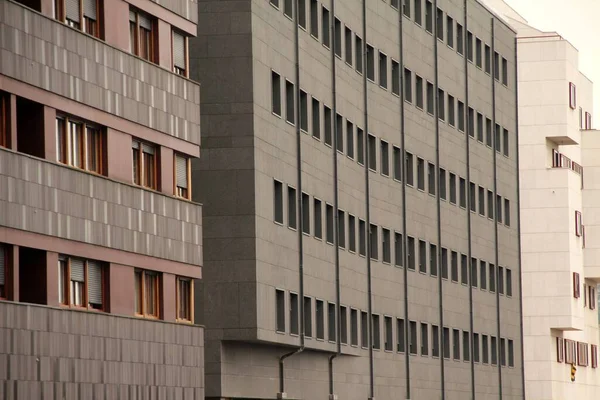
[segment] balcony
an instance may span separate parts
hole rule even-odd
[[[194,265],[202,265],[202,243],[201,228],[202,210],[200,205],[116,181],[97,175],[0,148],[0,200],[0,226],[42,234]]]
[[[0,42],[0,87],[3,75],[89,106],[198,145],[200,144],[200,90],[198,84],[130,54],[122,51],[10,0],[0,1],[0,31],[2,35]],[[181,3],[181,0],[163,0],[172,3]],[[185,4],[192,4],[196,4],[185,0]]]

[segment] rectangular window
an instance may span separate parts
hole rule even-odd
[[[74,28],[82,31],[97,38],[101,38],[102,22],[102,13],[98,11],[101,10],[103,4],[102,0],[56,0],[53,5],[54,7],[54,18]],[[83,17],[83,25],[81,22]]]
[[[274,180],[274,221],[283,224],[283,185],[281,182]]]
[[[463,331],[463,360],[466,361],[470,361],[470,336],[469,332],[465,331]]]
[[[341,210],[338,210],[338,225],[337,223],[338,229],[338,243],[339,247],[344,248],[345,248],[346,244],[346,240],[345,235],[346,232],[345,227],[345,212]]]
[[[456,360],[460,360],[460,332],[457,328],[452,330],[453,336],[453,359]]]
[[[359,74],[363,74],[363,55],[364,51],[362,38],[357,35],[355,37],[355,54],[356,60],[355,64],[356,70]]]
[[[388,61],[387,57],[384,53],[380,52],[379,53],[379,83],[382,88],[387,89],[387,78]]]
[[[500,195],[496,195],[496,209],[497,219],[499,223],[502,223],[502,198]]]
[[[436,29],[436,34],[438,39],[442,41],[444,40],[444,14],[442,10],[438,8],[437,8]]]
[[[490,46],[486,44],[485,47],[485,72],[489,74],[491,73],[491,50]]]
[[[381,139],[380,143],[380,147],[381,155],[380,153],[381,161],[381,174],[385,176],[389,176],[389,144]]]
[[[356,131],[357,136],[356,145],[357,149],[356,150],[357,157],[357,161],[360,165],[364,165],[364,159],[365,155],[364,148],[364,133],[362,129],[358,127],[357,128],[357,133]]]
[[[405,68],[404,69],[404,96],[406,101],[408,102],[412,102],[412,73],[409,69]],[[422,85],[422,80],[421,82],[421,87]],[[418,92],[418,87],[417,90]],[[417,96],[418,98],[418,93]]]
[[[96,261],[94,261],[60,255],[58,264],[59,270],[59,296],[60,302],[64,305],[75,307],[99,310],[104,311],[103,299],[104,297],[104,265]],[[2,274],[0,283],[4,288],[4,271],[0,271]],[[2,255],[2,264],[7,259],[3,250]]]
[[[432,83],[428,82],[427,83],[427,112],[432,115],[434,114],[434,104],[435,100],[434,97],[434,87]]]
[[[374,82],[375,80],[375,50],[371,45],[367,44],[367,78],[370,80]]]
[[[283,9],[284,15],[285,15],[290,18],[293,18],[293,12],[294,0],[284,0],[284,11]]]
[[[449,173],[449,189],[450,193],[449,196],[449,200],[451,204],[456,204],[457,199],[456,195],[457,191],[456,182],[456,175],[453,173]]]
[[[176,307],[177,320],[179,321],[192,322],[193,320],[192,311],[193,293],[193,283],[192,279],[180,277],[177,277],[176,296],[177,300]]]
[[[282,290],[276,289],[276,332],[285,332],[285,292]]]
[[[300,96],[300,127],[302,131],[307,132],[308,132],[308,97],[307,93],[302,90],[301,89]]]
[[[464,178],[460,178],[459,181],[459,203],[460,207],[465,208],[466,208],[466,182]]]
[[[391,263],[391,237],[390,230],[388,229],[382,228],[382,253],[383,251],[382,258],[383,262],[390,263]]]
[[[594,369],[598,367],[598,346],[593,344],[591,346],[591,365]],[[510,345],[511,343],[509,340],[509,348],[510,350]]]
[[[448,124],[451,126],[455,126],[456,120],[455,102],[455,98],[449,94],[448,95]]]
[[[440,197],[443,201],[447,199],[447,195],[446,174],[446,170],[441,168],[439,170],[439,183]]]
[[[8,289],[10,281],[9,271],[11,270],[9,251],[10,247],[5,246],[0,244],[0,299],[8,299]],[[61,289],[64,285],[65,279],[61,279],[59,282],[59,286]],[[59,294],[64,292],[64,290],[59,290]],[[60,266],[59,269],[60,272]]]
[[[445,96],[444,92],[442,89],[438,89],[438,116],[440,120],[444,121],[445,119],[445,106],[444,102]]]
[[[429,194],[434,195],[435,195],[436,189],[436,188],[435,165],[431,163],[428,163],[428,188]]]
[[[417,339],[417,325],[416,321],[410,321],[409,324],[410,331],[409,334],[409,348],[410,354],[416,355],[417,353],[418,344]]]
[[[492,129],[492,121],[488,118],[486,118],[486,145],[490,147],[492,146],[492,138],[493,134]]]
[[[494,200],[493,192],[489,190],[487,192],[487,203],[488,205],[487,210],[487,214],[488,218],[493,218],[494,216]]]
[[[506,59],[504,58],[502,58],[502,81],[503,85],[507,86],[508,84],[508,63]]]
[[[415,75],[415,104],[417,108],[422,109],[423,109],[424,105],[423,82],[423,78],[417,75]]]
[[[467,56],[468,60],[472,62],[474,57],[473,52],[474,54],[473,47],[473,36],[471,32],[469,31],[467,31]]]
[[[362,310],[361,315],[361,345],[364,349],[368,347],[368,313]]]
[[[444,279],[448,279],[449,275],[448,266],[448,251],[446,248],[442,248],[441,251],[441,270],[442,278]]]
[[[443,357],[447,359],[451,358],[450,357],[450,331],[448,327],[444,327],[442,331],[443,351]]]
[[[380,333],[380,320],[379,315],[373,314],[372,315],[372,330],[373,334],[372,341],[372,347],[375,349],[380,349],[380,342],[381,338]]]
[[[463,29],[462,25],[457,22],[456,27],[456,44],[457,42],[456,49],[458,54],[463,55],[464,51],[464,38]]]
[[[326,145],[331,146],[332,146],[332,122],[333,124],[332,116],[332,112],[330,108],[324,104],[324,141]]]
[[[465,130],[465,107],[463,102],[459,100],[458,103],[458,127],[459,131],[464,132]]]
[[[503,129],[503,152],[504,156],[508,157],[509,155],[509,133],[507,129]]]
[[[393,146],[393,167],[394,179],[401,182],[402,178],[401,173],[402,173],[401,169],[402,161],[401,162],[402,157],[400,148]]]
[[[348,333],[347,308],[344,306],[340,306],[340,341],[343,345],[348,343]]]
[[[294,84],[286,80],[285,89],[286,87],[286,121],[294,125],[295,121],[295,95]]]
[[[135,270],[135,311],[136,315],[157,319],[160,318],[161,293],[160,288],[160,277],[158,273],[142,270]]]
[[[352,66],[353,60],[353,55],[352,48],[353,40],[352,31],[346,25],[345,30],[345,62]]]
[[[290,329],[290,333],[295,335],[299,334],[299,301],[297,293],[290,293],[290,306],[289,311]]]
[[[502,266],[498,266],[498,293],[500,294],[504,294],[504,269]]]
[[[384,347],[386,351],[393,351],[393,336],[392,321],[392,317],[386,316],[384,318],[385,329],[384,334],[385,334],[384,339]]]
[[[496,272],[494,264],[489,263],[489,288],[490,292],[495,292],[496,288]]]
[[[482,335],[482,363],[484,364],[488,364],[489,362],[489,349],[488,336],[486,335]]]
[[[484,127],[483,122],[483,116],[482,114],[478,112],[477,115],[477,140],[482,143],[483,143],[483,135],[484,135],[483,131]]]
[[[340,20],[336,17],[335,16],[334,23],[334,43],[335,55],[340,58],[342,57],[342,25]]]
[[[569,82],[569,107],[572,109],[576,109],[577,105],[577,101],[576,88],[575,84],[571,82]]]
[[[439,327],[436,325],[432,325],[432,356],[435,357],[439,357],[440,355]]]
[[[326,240],[328,243],[333,244],[334,242],[334,210],[332,205],[328,204],[326,204]]]
[[[508,296],[512,296],[512,273],[511,269],[507,268],[506,269],[506,295]],[[595,300],[592,295],[590,298],[590,305],[594,304],[596,304],[591,301],[595,302]],[[593,292],[594,288],[590,288],[593,294]],[[596,307],[591,307],[592,310]]]
[[[343,131],[344,125],[342,116],[338,114],[336,114],[336,124],[335,128],[336,134],[336,149],[341,153],[343,153],[344,149],[344,135]]]
[[[356,251],[356,220],[355,216],[348,214],[348,247],[349,251],[354,252]]]
[[[336,342],[336,305],[333,303],[328,303],[328,340],[332,342]]]
[[[288,186],[288,198],[287,196],[288,202],[288,227],[293,229],[297,229],[297,223],[296,206],[297,202],[296,193],[296,189],[292,187]]]
[[[281,79],[280,75],[273,71],[272,71],[271,75],[272,89],[272,112],[277,115],[281,117]]]
[[[320,139],[321,126],[320,109],[320,103],[317,99],[313,98],[312,99],[312,136],[317,139]]]
[[[157,169],[156,148],[152,145],[135,140],[132,141],[134,184],[146,187],[157,190]]]
[[[421,351],[421,356],[428,356],[429,350],[429,328],[427,323],[421,323],[421,347],[420,345]]]
[[[504,222],[506,226],[510,226],[510,202],[508,199],[504,199]]]
[[[402,234],[397,232],[395,232],[394,237],[394,245],[395,261],[395,265],[398,266],[403,266],[403,254],[402,245],[403,247],[402,238]]]
[[[508,340],[508,366],[510,367],[514,367],[514,344],[513,340],[509,339]]]
[[[314,232],[314,236],[319,239],[322,239],[322,204],[320,200],[315,198],[314,199],[313,204]]]
[[[378,226],[373,224],[370,224],[369,233],[369,243],[370,255],[371,259],[378,260]]]
[[[495,148],[498,153],[502,152],[501,151],[501,137],[502,131],[500,125],[496,124],[495,127],[494,138],[495,136]]]
[[[479,185],[478,190],[478,204],[479,214],[483,216],[485,216],[485,189]]]
[[[322,25],[322,44],[327,47],[329,48],[331,44],[330,41],[330,13],[328,9],[324,7],[322,7],[322,19],[321,17]]]
[[[304,327],[305,335],[308,337],[312,337],[312,298],[304,296]]]
[[[10,95],[6,93],[0,91],[0,147],[10,148],[10,120],[11,116],[10,111]],[[57,134],[57,150],[59,153],[58,160],[61,160],[60,153],[61,147],[58,143],[59,139],[59,135]],[[57,120],[57,132],[64,132],[64,129],[58,129],[59,120]],[[63,141],[64,144],[64,138]]]
[[[392,93],[399,96],[400,94],[400,67],[398,62],[392,59],[391,61],[392,65],[391,73],[392,77]]]
[[[461,283],[464,285],[468,285],[468,263],[467,256],[463,254],[461,254]]]
[[[150,62],[157,62],[157,58],[156,19],[130,6],[129,12],[130,28],[130,52]],[[67,15],[67,24],[74,26],[69,23],[69,18]]]
[[[483,291],[487,289],[487,265],[485,261],[484,260],[480,260],[480,287]]]
[[[57,160],[62,163],[65,164],[99,174],[105,174],[104,161],[105,151],[105,137],[103,131],[100,127],[68,117],[58,116],[55,125],[56,132],[57,154]],[[5,143],[8,143],[8,132],[7,130]]]
[[[189,158],[179,154],[175,154],[174,159],[175,166],[174,170],[175,174],[175,195],[182,198],[189,199],[191,198],[191,184],[190,175],[191,167]]]
[[[319,339],[324,340],[325,336],[324,325],[324,316],[325,318],[324,309],[324,304],[323,300],[316,299],[316,338]]]
[[[422,23],[422,0],[414,0],[414,11],[415,23],[419,25],[423,24]]]
[[[470,181],[469,189],[470,207],[470,211],[476,212],[477,203],[476,202],[476,187],[474,183]]]
[[[413,156],[410,152],[405,152],[406,156],[406,166],[405,164],[406,172],[406,181],[407,185],[413,186],[414,184],[414,167]]]
[[[415,270],[415,239],[412,237],[408,236],[407,239],[407,256],[408,268],[412,270]]]
[[[346,154],[349,158],[354,159],[354,127],[353,123],[347,120],[346,123]]]
[[[364,220],[360,219],[359,220],[359,254],[363,256],[367,255],[366,254],[366,224]]]
[[[302,229],[303,233],[308,234],[310,234],[310,224],[311,220],[310,215],[310,197],[307,193],[302,193]]]
[[[350,336],[352,346],[357,346],[358,344],[358,310],[354,309],[350,309],[350,314],[351,338]]]
[[[411,16],[411,12],[410,1],[412,0],[402,0],[403,4],[403,13],[406,17],[410,18]],[[394,2],[395,2],[396,9],[400,0],[392,0],[392,4],[394,7]]]
[[[404,319],[398,318],[397,319],[397,352],[403,353],[406,351],[405,330],[405,323]]]
[[[458,282],[459,278],[458,265],[458,253],[455,251],[451,251],[451,280],[454,282]]]
[[[419,157],[417,159],[417,188],[424,191],[425,189],[425,163],[423,159]]]
[[[319,6],[318,0],[310,0],[310,31],[312,36],[318,39],[319,37],[319,26],[318,22]]]
[[[499,53],[495,52],[494,53],[494,66],[493,64],[494,72],[494,79],[498,81],[499,81],[500,77],[500,57]]]
[[[475,288],[478,286],[478,260],[475,258],[471,258],[471,275],[470,279],[471,283],[471,286]]]
[[[425,17],[425,28],[427,32],[432,33],[433,31],[433,5],[431,1],[427,0],[426,0]]]
[[[479,68],[483,67],[482,66],[482,43],[481,39],[477,38],[474,40],[476,41],[475,52],[475,58],[476,66]]]
[[[480,345],[479,334],[474,332],[473,337],[473,361],[477,363],[481,362],[480,361]]]
[[[438,275],[438,269],[437,267],[438,261],[437,246],[434,244],[430,244],[429,260],[430,266],[430,273],[433,277]]]
[[[419,271],[423,273],[427,273],[427,257],[426,242],[422,240],[419,240]]]
[[[500,340],[500,361],[502,366],[506,366],[506,339],[502,338]]]
[[[173,72],[186,78],[188,75],[187,58],[188,60],[187,51],[187,37],[182,33],[172,30],[172,58]]]
[[[451,48],[455,47],[454,46],[454,22],[452,18],[448,15],[446,19],[446,31],[447,31],[446,35],[446,39],[447,45]]]
[[[368,141],[367,145],[368,155],[369,159],[368,160],[369,169],[373,171],[377,171],[377,160],[376,137],[370,134],[368,134]]]
[[[475,136],[475,112],[473,108],[469,107],[468,108],[468,132],[469,136],[474,138]]]

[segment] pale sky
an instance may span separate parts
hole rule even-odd
[[[598,19],[600,12],[600,0],[504,0],[528,21],[531,26],[544,31],[555,31],[565,38],[579,50],[579,66],[581,71],[594,82],[594,109],[593,120],[594,126],[598,126],[600,119],[600,26]]]

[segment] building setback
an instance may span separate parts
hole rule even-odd
[[[152,1],[144,0],[4,0],[0,4],[0,399],[181,399],[204,398],[204,327],[194,325],[194,280],[201,278],[202,252],[202,207],[191,201],[190,163],[200,153],[199,85],[188,79],[187,41],[197,30],[197,4],[183,0]]]
[[[193,164],[194,199],[203,203],[206,223],[204,277],[196,296],[200,322],[206,326],[206,399],[252,398],[338,399],[523,399],[522,345],[518,213],[518,158],[516,100],[516,33],[477,0],[408,0],[399,11],[399,1],[323,0],[202,1],[199,10],[199,36],[189,42],[192,77],[202,83],[203,145],[201,159]]]
[[[522,158],[520,170],[521,184],[523,299],[526,392],[527,398],[545,400],[573,398],[585,400],[600,398],[600,372],[598,368],[599,333],[597,307],[597,281],[600,277],[598,250],[600,246],[598,230],[598,153],[600,146],[597,131],[592,129],[593,84],[579,69],[579,51],[557,32],[543,32],[529,25],[527,21],[501,1],[493,5],[503,12],[512,26],[518,31],[520,152],[528,156]]]

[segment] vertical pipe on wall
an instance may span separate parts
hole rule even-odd
[[[300,114],[300,76],[299,53],[299,36],[298,13],[298,0],[294,0],[293,5],[294,39],[295,77],[296,82],[295,91],[295,102],[294,107],[296,134],[297,164],[297,202],[296,221],[299,221],[297,232],[298,234],[298,256],[299,278],[299,300],[300,312],[299,316],[300,340],[300,346],[293,351],[282,355],[279,360],[279,368],[280,396],[285,392],[284,361],[287,358],[304,351],[305,345],[304,306],[304,279],[303,256],[303,220],[302,216],[303,212],[302,203],[302,158],[301,143]]]
[[[469,133],[470,125],[470,121],[468,117],[469,101],[469,87],[468,54],[465,54],[464,61],[465,83],[465,106],[464,113],[465,125],[466,161],[466,179],[470,191],[471,174],[470,171],[470,137]],[[475,367],[473,353],[474,355],[474,315],[473,306],[472,265],[469,269],[469,282],[468,286],[469,294],[469,316],[470,342],[470,350],[471,388],[471,397],[473,400],[476,398],[475,389]],[[472,242],[471,197],[470,194],[467,198],[467,255],[469,263],[472,259]],[[464,19],[463,23],[464,27],[462,42],[466,43],[468,39],[468,0],[464,0]]]
[[[407,233],[406,213],[406,168],[405,121],[404,98],[405,94],[404,65],[403,26],[403,4],[399,10],[399,59],[400,89],[400,106],[399,110],[400,114],[401,158],[401,163],[402,195],[402,253],[404,304],[404,337],[408,339],[409,331],[408,280]],[[410,372],[410,359],[409,352],[405,350],[405,369],[406,391],[406,399],[410,399],[411,395]]]
[[[494,239],[495,247],[496,303],[497,336],[496,347],[498,374],[499,399],[501,400],[503,395],[502,386],[502,359],[500,353],[501,346],[500,309],[499,278],[499,252],[498,247],[499,243],[498,234],[498,215],[501,205],[498,205],[497,196],[497,149],[496,145],[497,141],[496,137],[500,134],[496,129],[496,85],[495,78],[496,74],[495,49],[495,20],[493,16],[491,19],[491,30],[492,36],[491,45],[492,69],[491,79],[492,85],[492,121],[493,126],[492,131],[494,132],[493,139],[493,176],[494,200],[496,204],[496,211],[494,214]]]
[[[434,0],[432,13],[433,25],[434,57],[434,107],[435,141],[435,154],[436,159],[435,164],[436,170],[434,174],[436,182],[436,217],[437,221],[438,265],[441,266],[441,241],[442,237],[441,228],[441,211],[440,188],[439,174],[440,156],[439,108],[439,71],[438,48],[438,43],[437,0]],[[438,292],[439,324],[442,334],[442,339],[444,334],[443,303],[443,289],[441,271],[438,271]],[[444,359],[443,355],[439,357],[440,363],[440,379],[441,399],[445,400],[445,370]]]

